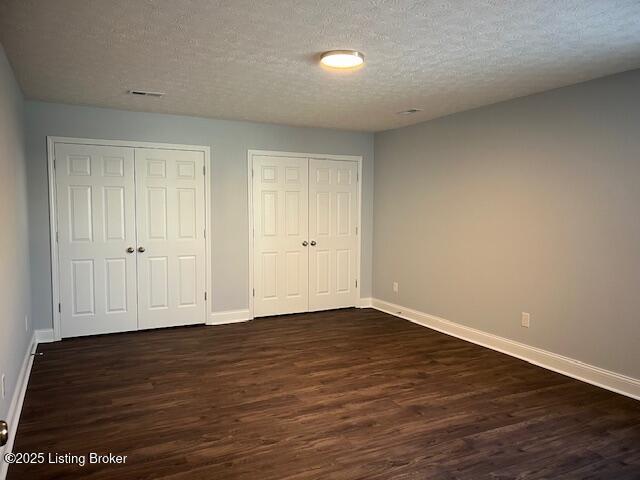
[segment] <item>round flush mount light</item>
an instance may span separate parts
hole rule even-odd
[[[364,54],[354,50],[333,50],[322,53],[320,62],[327,67],[343,69],[347,69],[357,67],[364,63]]]

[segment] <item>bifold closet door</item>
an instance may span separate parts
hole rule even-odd
[[[254,315],[259,316],[303,312],[308,310],[308,162],[307,158],[253,156],[254,240]]]
[[[137,330],[136,293],[136,257],[133,250],[136,246],[135,213],[134,149],[129,148],[55,143],[55,158],[61,326],[61,336],[66,337]]]
[[[141,329],[205,323],[205,247],[204,156],[203,152],[140,148],[135,148],[136,181],[137,264],[138,292],[138,322]]]
[[[309,310],[314,311],[355,306],[358,298],[356,285],[357,277],[358,233],[357,163],[353,162],[310,158],[309,164]]]

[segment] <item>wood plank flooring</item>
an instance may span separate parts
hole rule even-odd
[[[640,402],[635,401],[373,310],[347,310],[267,318],[241,324],[211,327],[190,327],[74,339],[38,347],[44,355],[35,359],[14,452],[94,453],[128,455],[124,465],[12,465],[8,479],[232,479],[236,480],[367,479],[640,479]]]

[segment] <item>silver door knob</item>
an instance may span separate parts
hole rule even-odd
[[[131,246],[126,249],[127,253],[129,253],[130,254],[135,252],[135,249]]]
[[[307,245],[308,247],[308,243],[306,240],[302,242],[302,246],[306,247]]]
[[[311,246],[316,246],[316,241],[314,240],[313,239],[310,243]]]
[[[143,253],[146,251],[145,247],[141,246],[139,247],[138,248],[138,252]]]
[[[8,441],[9,435],[8,425],[4,420],[0,421],[0,447],[5,445]]]

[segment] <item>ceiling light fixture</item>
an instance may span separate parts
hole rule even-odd
[[[354,50],[333,50],[322,53],[320,61],[323,65],[333,68],[346,69],[357,67],[364,63],[364,54]]]

